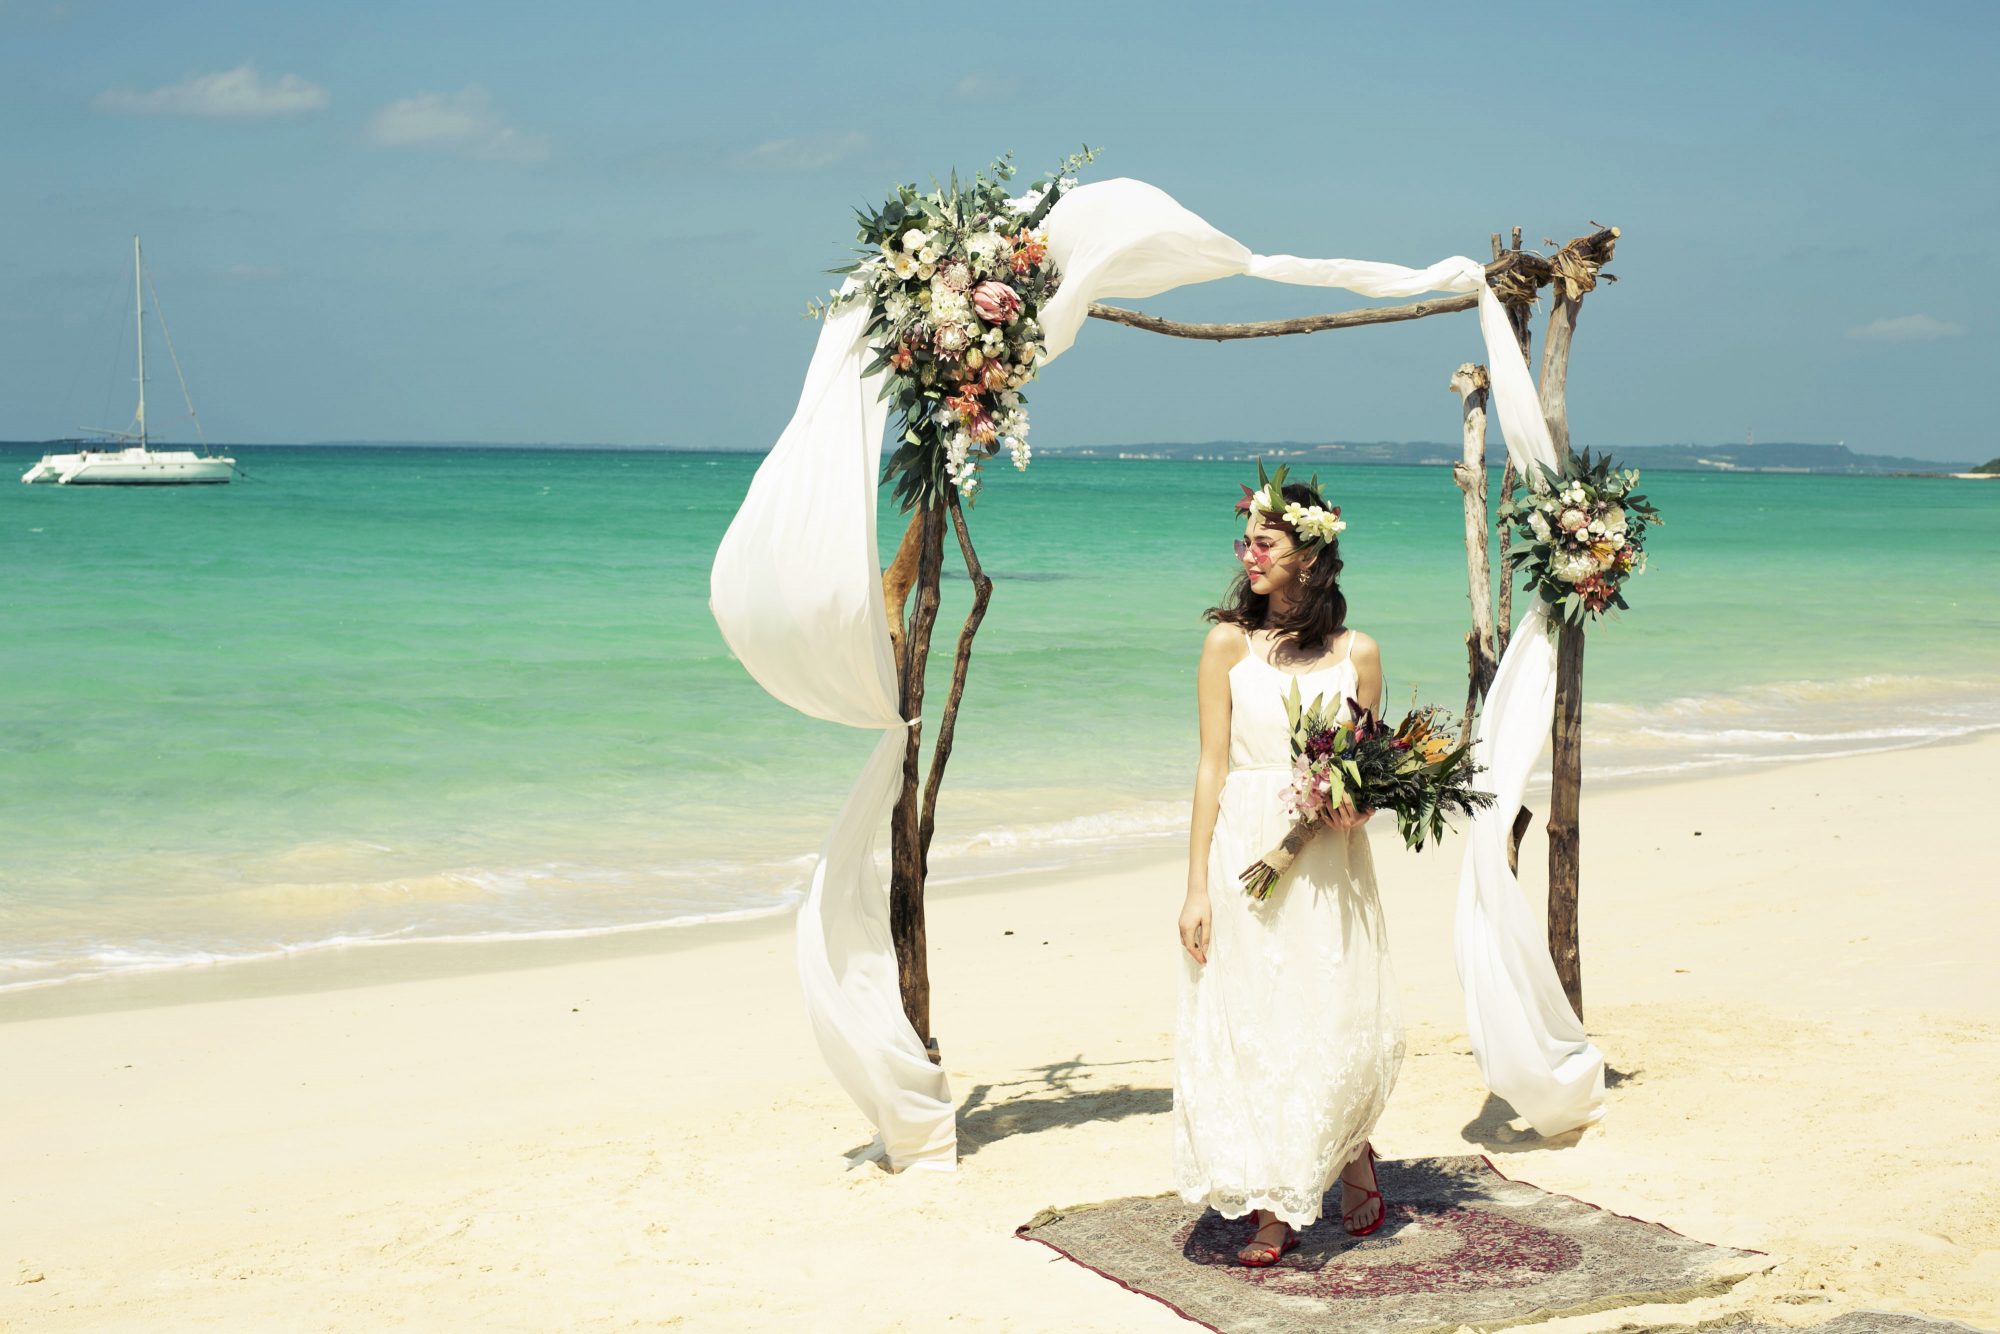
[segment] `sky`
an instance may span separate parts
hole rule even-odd
[[[2000,4],[1949,4],[1276,5],[1012,3],[991,6],[570,3],[127,4],[0,0],[0,438],[37,440],[130,421],[132,398],[130,237],[138,233],[207,437],[217,442],[492,441],[767,449],[790,418],[817,329],[802,313],[854,245],[853,208],[1010,151],[1029,177],[1086,143],[1103,150],[1084,177],[1149,180],[1255,251],[1426,264],[1453,253],[1489,258],[1489,233],[1519,225],[1531,247],[1618,225],[1617,281],[1585,300],[1568,381],[1575,445],[1838,440],[1859,451],[1967,461],[2000,455],[1984,397],[2000,348],[1993,311],[2000,244]],[[1458,431],[1449,373],[1484,353],[1470,312],[1408,324],[1215,346],[1096,323],[1028,392],[1038,447],[1201,441],[1447,440]],[[1347,296],[1234,278],[1128,304],[1182,319],[1266,319],[1353,306]],[[156,437],[193,438],[177,388],[149,330],[149,416]]]

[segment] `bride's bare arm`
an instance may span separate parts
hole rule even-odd
[[[1191,817],[1187,894],[1180,920],[1180,932],[1183,945],[1197,962],[1205,963],[1211,921],[1209,907],[1208,858],[1218,812],[1220,790],[1227,771],[1231,703],[1228,672],[1244,653],[1242,630],[1225,624],[1213,627],[1206,636],[1198,668],[1197,687],[1200,747]]]
[[[1379,716],[1381,712],[1384,677],[1378,644],[1372,637],[1356,631],[1351,651],[1357,677],[1357,700]]]

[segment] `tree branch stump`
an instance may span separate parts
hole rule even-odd
[[[1518,859],[1520,846],[1532,822],[1534,812],[1524,805],[1518,810],[1510,832],[1508,847],[1508,861],[1510,873],[1518,877],[1519,866]]]
[[[900,674],[905,665],[906,641],[904,626],[909,592],[917,577],[919,556],[922,544],[923,517],[920,512],[912,515],[895,555],[883,575],[884,603],[893,654]]]

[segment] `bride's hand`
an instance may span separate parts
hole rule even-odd
[[[1178,925],[1181,942],[1191,957],[1198,963],[1205,965],[1207,947],[1211,941],[1212,919],[1210,901],[1205,893],[1197,897],[1191,894],[1185,901]]]
[[[1374,808],[1368,808],[1357,811],[1352,802],[1351,797],[1343,797],[1342,803],[1325,816],[1334,829],[1345,831],[1362,825],[1375,814]]]

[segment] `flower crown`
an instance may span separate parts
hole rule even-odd
[[[1235,512],[1244,516],[1256,511],[1266,524],[1289,531],[1300,544],[1330,541],[1347,527],[1337,506],[1325,506],[1314,474],[1308,486],[1315,498],[1312,504],[1286,500],[1282,494],[1289,465],[1281,464],[1267,476],[1262,460],[1258,460],[1259,486],[1255,489],[1243,484],[1243,496],[1235,505]]]

